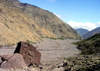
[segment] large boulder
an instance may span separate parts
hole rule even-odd
[[[20,68],[27,67],[27,66],[24,60],[22,55],[17,53],[16,54],[12,54],[11,56],[10,54],[6,55],[8,54],[0,56],[0,61],[1,59],[0,66],[2,68],[9,69],[13,68],[14,69],[18,68],[16,69]]]
[[[38,51],[36,49],[33,45],[23,41],[21,42],[19,42],[14,52],[14,53],[18,53],[22,54],[23,57],[28,67],[29,66],[39,66],[41,57],[41,53]]]

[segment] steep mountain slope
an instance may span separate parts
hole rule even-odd
[[[88,38],[92,36],[97,33],[100,33],[100,27],[97,28],[89,32],[84,35],[83,36],[84,39]]]
[[[44,10],[35,6],[27,4],[28,3],[22,3],[17,0],[8,0],[11,2],[15,5],[21,9],[28,15],[32,18],[33,18],[34,21],[39,25],[43,27],[53,33],[58,37],[65,37],[77,39],[81,39],[81,38],[73,28],[72,28],[64,22],[61,20],[56,16],[52,13],[46,10]]]
[[[76,29],[76,30],[78,33],[79,34],[83,37],[83,35],[84,35],[88,32],[90,31],[86,29],[78,28],[80,29]]]
[[[24,41],[28,40],[33,41],[39,41],[41,40],[40,35],[46,37],[46,36],[51,37],[56,37],[55,34],[52,33],[46,29],[41,26],[39,26],[35,23],[33,19],[24,13],[21,9],[17,8],[17,7],[6,0],[0,0],[0,45],[2,46],[7,45],[11,45],[15,44],[20,41]]]
[[[81,39],[81,38],[73,28],[72,28],[62,21],[52,13],[41,9],[35,6],[34,6],[27,4],[20,3],[18,0],[0,0],[0,46],[9,45],[13,45],[20,41],[27,41],[27,40],[35,42],[36,41],[40,41],[41,39],[41,37],[53,37],[51,38],[65,37],[77,39]],[[14,1],[17,5],[14,5],[16,4],[13,3]],[[20,6],[20,8],[16,6],[18,5],[18,6]],[[18,4],[17,4],[17,1],[18,3]]]

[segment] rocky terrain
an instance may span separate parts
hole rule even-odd
[[[99,46],[100,34],[97,34],[87,39],[81,41],[72,39],[58,39],[50,38],[52,39],[44,38],[42,42],[32,43],[31,41],[31,44],[35,46],[35,47],[41,54],[41,60],[39,66],[39,67],[34,66],[36,67],[31,66],[22,68],[20,69],[16,68],[12,69],[6,69],[0,68],[1,71],[100,71],[100,59]],[[8,47],[2,47],[0,48],[0,52],[1,56],[0,56],[1,58],[3,54],[13,54],[15,50],[16,46],[10,46]],[[21,51],[26,49],[26,42],[25,45],[22,47],[25,47],[25,49],[20,48]],[[28,55],[29,55],[30,57],[30,52],[27,48],[27,51],[29,51]],[[29,45],[30,47],[32,46],[30,45]],[[27,55],[23,54],[26,56],[27,56]],[[77,49],[76,47],[77,44]],[[88,45],[88,49],[87,47]],[[20,52],[19,50],[18,52]],[[23,52],[25,52],[24,50]],[[91,46],[93,47],[90,47]],[[34,53],[33,54],[34,56]],[[23,65],[23,62],[22,63]]]
[[[17,70],[19,69],[15,69],[15,71],[40,71],[40,70],[44,71],[42,70],[47,71],[56,71],[60,70],[61,71],[65,69],[63,66],[63,63],[67,61],[67,60],[64,59],[67,58],[71,56],[71,57],[75,55],[76,54],[80,53],[80,52],[76,47],[76,46],[71,43],[74,42],[79,41],[77,40],[69,39],[61,40],[59,39],[55,40],[46,38],[41,42],[36,43],[38,44],[33,44],[36,48],[41,54],[41,59],[40,64],[38,68],[32,68],[34,67],[30,68],[25,68],[21,69]],[[12,46],[8,47],[1,47],[0,50],[0,55],[7,54],[13,54],[16,47],[17,46]],[[9,70],[5,70],[0,68],[0,70],[4,71],[8,71]]]

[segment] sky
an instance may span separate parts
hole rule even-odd
[[[73,28],[76,29],[80,28],[87,29],[90,31],[94,29],[95,29],[95,28],[100,26],[100,0],[18,0],[22,2],[22,3],[26,3],[34,5],[39,7],[45,10],[47,10],[53,13],[62,20]]]

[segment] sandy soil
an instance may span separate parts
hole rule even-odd
[[[39,42],[36,43],[38,44],[32,44],[37,48],[38,52],[39,50],[42,56],[41,57],[41,62],[40,66],[45,66],[46,65],[46,63],[50,66],[52,64],[55,62],[56,62],[56,64],[60,64],[61,60],[61,58],[67,57],[65,58],[67,58],[71,56],[75,56],[74,55],[79,53],[80,52],[76,47],[76,46],[71,43],[74,42],[79,41],[77,40],[72,39],[58,40],[54,40],[45,38],[43,41]],[[11,46],[9,47],[4,47],[0,48],[0,55],[7,54],[13,54],[14,50],[15,50],[16,46]],[[4,70],[0,70],[1,71],[6,71]],[[57,63],[58,61],[60,63]],[[47,67],[43,67],[45,68]]]

